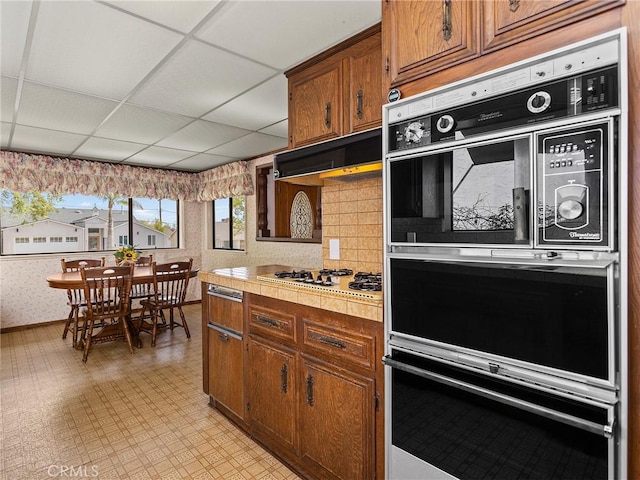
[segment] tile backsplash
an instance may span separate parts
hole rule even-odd
[[[382,177],[371,178],[347,182],[343,182],[322,186],[322,244],[323,264],[324,268],[349,268],[355,271],[382,272],[383,260],[383,238]],[[330,259],[330,239],[339,239],[339,260]]]

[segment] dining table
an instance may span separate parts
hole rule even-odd
[[[84,287],[80,271],[73,271],[71,272],[60,272],[52,274],[45,278],[50,288],[67,290],[72,289],[83,289]],[[135,265],[133,270],[132,285],[153,284],[153,267],[149,265],[143,265],[139,266]],[[140,349],[142,343],[138,334],[141,328],[136,328],[134,323],[130,317],[128,320],[134,344]],[[112,326],[107,326],[110,328],[104,328],[91,338],[98,338],[112,334]],[[195,268],[191,270],[190,278],[197,277],[199,269]],[[140,323],[144,319],[139,319]]]

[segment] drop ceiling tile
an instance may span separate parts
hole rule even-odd
[[[181,47],[142,87],[130,99],[131,103],[167,110],[195,117],[199,117],[244,91],[274,75],[275,71],[224,51],[192,39]]]
[[[23,85],[17,118],[16,122],[25,125],[83,134],[90,134],[113,110],[119,104],[112,101],[51,87],[25,82]]]
[[[57,155],[66,156],[71,154],[87,137],[82,135],[26,126],[16,125],[10,148],[13,150],[38,153],[46,155]]]
[[[0,59],[1,71],[3,75],[19,76],[25,45],[32,3],[31,1],[0,1]]]
[[[190,32],[220,1],[205,1],[204,0],[192,1],[182,0],[177,2],[165,1],[139,1],[128,0],[124,1],[109,1],[108,3],[161,24],[185,33]]]
[[[97,159],[113,161],[121,161],[142,150],[145,145],[135,143],[119,141],[108,139],[92,137],[74,152],[74,156],[90,159]]]
[[[194,152],[152,146],[128,158],[124,163],[138,165],[143,165],[157,167],[166,167],[166,166],[194,155]]]
[[[14,78],[2,76],[0,80],[0,120],[4,122],[13,122],[13,118],[18,82],[18,80]]]
[[[1,122],[0,125],[0,134],[1,148],[4,149],[8,148],[9,140],[12,124],[10,123],[5,122]]]
[[[173,169],[198,172],[206,170],[238,160],[233,158],[223,156],[206,154],[199,154],[192,157],[182,160],[169,166]]]
[[[381,2],[377,0],[339,1],[273,1],[251,2],[229,2],[196,33],[197,37],[234,52],[279,69],[285,69],[298,64],[302,61],[379,22],[381,18]]]
[[[96,136],[140,143],[154,143],[188,124],[193,118],[158,110],[144,108],[128,104],[124,104],[102,125],[98,129],[95,134]]]
[[[114,99],[123,99],[179,42],[183,37],[162,27],[157,26],[96,2],[71,1],[67,2],[41,2],[26,76],[29,80]]]
[[[206,153],[209,153],[244,159],[250,158],[276,150],[287,148],[287,139],[285,138],[272,136],[259,133],[253,133],[246,136],[212,149]]]
[[[254,88],[225,104],[203,117],[207,120],[232,125],[251,130],[257,130],[287,118],[288,114],[288,83],[286,77],[281,74]]]
[[[282,137],[286,139],[288,138],[288,120],[287,119],[276,123],[260,130],[259,133],[262,133],[275,136]]]
[[[157,145],[171,148],[194,151],[195,152],[203,152],[217,146],[244,136],[250,133],[250,131],[234,127],[201,120],[197,120],[177,132],[158,142]]]

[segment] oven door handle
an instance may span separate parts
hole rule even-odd
[[[465,382],[457,380],[432,372],[395,360],[388,356],[382,358],[384,364],[390,367],[426,378],[445,385],[479,395],[485,398],[495,401],[569,425],[608,438],[613,438],[614,422],[604,425],[561,412],[554,410],[487,389]]]

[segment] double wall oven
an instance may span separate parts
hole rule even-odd
[[[389,479],[427,479],[560,478],[593,479],[626,478],[627,373],[626,326],[626,31],[616,31],[385,106],[383,125],[385,223],[385,269],[384,273],[387,471]]]

